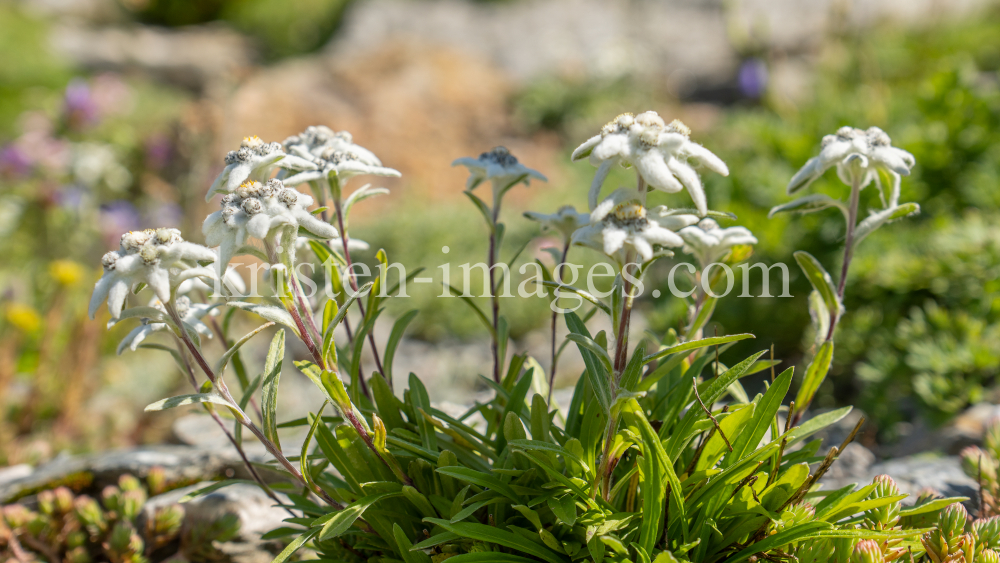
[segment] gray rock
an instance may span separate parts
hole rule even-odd
[[[482,3],[457,0],[410,1],[406,0],[376,0],[353,3],[339,32],[328,48],[335,57],[348,57],[394,43],[443,46],[477,56],[521,82],[555,74],[592,78],[613,78],[629,74],[666,80],[669,89],[682,91],[693,85],[711,85],[732,79],[739,62],[739,50],[751,44],[807,57],[840,21],[853,28],[866,28],[886,19],[916,25],[945,17],[966,16],[990,4],[990,0],[959,0],[943,3],[932,0],[867,0],[863,2],[843,2],[839,0],[749,0],[729,4],[720,0],[636,0],[628,2],[608,2],[600,0],[527,0],[499,3]]]
[[[191,26],[179,29],[166,29],[149,26],[134,25],[127,27],[95,27],[67,21],[52,26],[51,41],[56,52],[68,58],[76,64],[89,69],[123,71],[140,70],[183,86],[199,89],[220,79],[232,79],[249,68],[254,58],[247,39],[226,27],[217,25]]]
[[[233,448],[222,448],[215,450],[196,449],[185,446],[145,446],[134,448],[77,456],[62,454],[37,468],[29,474],[5,482],[0,480],[0,503],[6,503],[44,488],[64,484],[76,489],[97,491],[105,486],[117,483],[119,476],[128,473],[143,479],[153,467],[163,467],[167,481],[194,481],[216,476],[231,476],[246,477],[246,469]],[[252,456],[253,461],[264,461],[263,456]]]
[[[922,454],[871,464],[864,468],[864,464],[849,459],[841,474],[829,473],[821,481],[825,489],[835,489],[852,483],[867,484],[877,475],[885,474],[891,476],[897,483],[901,492],[914,497],[926,488],[931,488],[947,496],[959,496],[974,497],[978,489],[978,483],[963,473],[959,456],[936,457],[932,454]],[[838,467],[836,462],[833,467]]]

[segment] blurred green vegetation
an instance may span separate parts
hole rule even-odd
[[[853,266],[833,370],[816,403],[817,407],[854,403],[873,417],[884,439],[893,439],[900,423],[920,416],[940,424],[973,401],[1000,398],[996,377],[1000,367],[1000,103],[1000,14],[994,11],[983,17],[908,32],[889,26],[830,37],[817,54],[810,93],[794,102],[773,91],[762,99],[709,110],[711,126],[692,135],[729,164],[730,177],[703,176],[712,208],[734,212],[760,239],[753,261],[789,263],[794,299],[728,297],[714,314],[720,333],[752,331],[759,337],[733,353],[744,355],[774,342],[777,356],[800,366],[809,352],[807,285],[790,255],[801,248],[820,258],[830,272],[838,272],[844,227],[837,212],[766,219],[770,207],[788,201],[784,187],[795,170],[818,151],[820,138],[845,124],[880,127],[918,159],[913,175],[902,181],[902,201],[920,202],[922,214],[881,230],[864,242]],[[189,213],[205,186],[192,186],[196,158],[202,172],[218,160],[202,149],[208,144],[179,125],[189,94],[134,78],[98,76],[74,80],[76,73],[47,52],[46,25],[7,4],[0,6],[0,49],[17,57],[0,57],[0,150],[20,145],[28,127],[41,125],[40,138],[67,151],[63,165],[0,170],[0,252],[3,256],[0,339],[21,351],[14,359],[16,378],[34,372],[44,356],[74,358],[68,344],[80,337],[88,283],[71,284],[50,266],[54,259],[84,264],[84,275],[124,229],[151,226],[156,215],[196,232],[202,218]],[[515,122],[524,134],[558,138],[564,146],[559,185],[535,183],[528,189],[532,210],[551,212],[568,202],[583,210],[593,167],[568,162],[570,150],[620,112],[654,109],[666,117],[682,104],[663,87],[626,78],[603,83],[550,78],[525,87],[510,100]],[[222,20],[259,39],[267,59],[314,51],[328,41],[350,0],[313,0],[291,3],[278,0],[123,1],[139,21],[177,26]],[[411,268],[422,266],[438,277],[440,263],[452,263],[452,280],[460,279],[459,264],[481,261],[486,253],[486,228],[469,203],[456,198],[430,203],[401,192],[392,196],[393,222],[359,220],[353,234]],[[440,288],[413,284],[410,299],[390,303],[390,314],[420,307],[412,332],[425,339],[481,339],[486,335],[458,299],[439,299]],[[527,243],[514,268],[537,257],[552,263],[540,249],[556,241],[536,241],[537,225],[523,218],[525,196],[513,194],[501,215],[507,226],[504,260]],[[28,415],[69,427],[57,372],[52,371],[38,382],[39,403],[5,410],[4,420],[23,433]],[[72,169],[74,150],[98,147],[128,173],[126,181],[85,181]],[[522,337],[550,318],[546,299],[503,300],[514,337]],[[638,306],[658,333],[681,323],[684,303],[668,295],[663,281],[659,300],[646,296]],[[126,93],[128,102],[95,119],[71,110],[67,98],[81,91]],[[830,172],[813,189],[846,198],[846,190]],[[687,207],[687,195],[654,194],[650,202]],[[574,249],[572,259],[588,266],[600,257],[588,249]],[[605,189],[632,182],[628,171],[615,171]],[[113,335],[100,337],[102,353],[111,354]],[[0,349],[0,389],[12,382],[4,381],[5,351]],[[861,206],[874,205],[878,195],[866,189]],[[669,263],[658,265],[652,279],[664,280]],[[759,274],[753,274],[752,294],[759,294]],[[519,155],[526,166],[539,166],[529,155]],[[67,295],[54,313],[54,295]],[[41,349],[50,339],[55,349]]]
[[[217,21],[225,22],[256,40],[265,58],[272,59],[316,51],[327,42],[340,22],[343,14],[351,0],[210,0],[134,0],[123,3],[139,21],[158,25],[179,26],[207,23]]]
[[[726,160],[731,176],[703,175],[711,208],[733,212],[760,240],[752,261],[789,264],[794,299],[727,297],[713,317],[721,333],[753,331],[757,341],[740,344],[737,356],[775,343],[777,357],[801,366],[810,353],[809,317],[806,304],[809,286],[791,257],[794,250],[806,250],[819,258],[831,272],[840,272],[844,225],[836,211],[766,219],[770,207],[790,200],[784,188],[796,169],[819,150],[820,138],[844,125],[883,127],[896,145],[914,153],[918,165],[902,184],[902,200],[919,202],[922,215],[884,228],[864,242],[852,267],[833,371],[817,398],[816,407],[856,404],[872,417],[883,439],[895,439],[900,423],[918,416],[940,424],[970,404],[985,399],[1000,400],[997,374],[1000,369],[1000,221],[1000,43],[986,39],[1000,36],[1000,14],[996,11],[973,21],[943,24],[919,31],[905,31],[889,26],[829,38],[818,54],[810,95],[793,102],[776,93],[722,109],[709,130],[695,130],[692,137]],[[585,163],[569,164],[569,151],[619,112],[657,109],[669,120],[668,110],[679,103],[664,91],[625,79],[602,83],[546,79],[524,89],[513,98],[514,113],[526,131],[556,133],[564,142],[566,185],[537,184],[533,209],[549,213],[568,201],[582,210],[593,169]],[[474,234],[482,228],[471,209],[406,201],[406,216],[390,225],[366,225],[362,238],[406,256],[405,263],[435,266],[445,261],[439,249],[447,243],[453,248],[447,259],[454,265],[481,259],[486,241]],[[404,305],[423,308],[415,328],[424,337],[477,334],[479,329],[460,304],[426,299]],[[663,297],[654,300],[648,294],[640,305],[657,333],[680,324],[686,309],[681,301],[668,296],[665,279],[670,262],[657,266]],[[546,300],[504,301],[516,336],[540,325],[548,315]],[[538,227],[512,212],[507,216],[509,248],[518,248]],[[810,188],[846,200],[847,190],[831,171]],[[651,202],[676,206],[690,205],[682,196],[651,195]],[[619,170],[606,183],[606,191],[631,181],[628,171]],[[879,204],[876,190],[864,190],[862,208]],[[597,259],[588,249],[575,249],[574,260]],[[760,273],[751,275],[751,294],[760,295]],[[539,256],[536,243],[523,256],[521,262]]]

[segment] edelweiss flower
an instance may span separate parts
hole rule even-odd
[[[207,245],[220,247],[218,267],[225,268],[235,253],[252,237],[263,240],[276,229],[292,229],[296,231],[301,228],[320,239],[332,239],[339,235],[336,228],[312,215],[307,209],[314,203],[312,198],[293,189],[285,187],[280,180],[272,179],[265,184],[254,181],[246,181],[233,193],[223,197],[222,209],[208,216],[203,225]]]
[[[651,187],[670,193],[676,193],[686,188],[701,215],[707,214],[707,204],[703,186],[693,166],[700,165],[728,177],[728,168],[722,160],[699,144],[690,141],[690,129],[676,119],[667,126],[656,112],[648,111],[637,116],[627,113],[621,115],[603,127],[600,134],[586,141],[573,152],[571,160],[578,160],[589,156],[590,162],[598,168],[590,190],[589,201],[592,209],[596,206],[600,190],[612,167],[616,164],[635,166],[642,179]]]
[[[209,338],[213,336],[211,329],[201,321],[202,317],[211,312],[219,304],[193,304],[187,296],[176,297],[175,304],[176,312],[183,322],[188,325],[198,333]],[[131,330],[117,347],[116,354],[121,355],[126,348],[136,352],[139,345],[152,333],[164,330],[168,327],[167,323],[151,321],[150,319],[143,318],[140,325]],[[153,299],[149,306],[161,311],[164,315],[168,314],[160,299]],[[109,324],[109,329],[116,321],[112,320]]]
[[[836,166],[838,175],[844,183],[851,185],[853,181],[851,168],[855,168],[861,174],[859,187],[863,188],[874,180],[882,193],[883,203],[887,208],[898,206],[900,177],[908,175],[915,162],[913,155],[906,151],[892,146],[890,137],[878,127],[871,127],[866,131],[846,126],[840,128],[835,135],[823,136],[821,150],[818,156],[812,158],[792,177],[786,190],[790,194],[809,185],[831,167]],[[885,202],[885,193],[879,177],[878,171],[885,172],[892,180],[893,184],[889,202]]]
[[[536,212],[525,212],[524,216],[529,219],[540,223],[543,231],[551,230],[560,233],[565,241],[570,241],[574,232],[583,226],[588,224],[590,220],[590,215],[585,213],[578,213],[573,206],[566,205],[562,207],[554,214],[544,214]]]
[[[288,167],[308,167],[312,164],[296,157],[290,157],[283,151],[280,143],[265,143],[257,136],[243,138],[240,149],[236,151],[230,151],[225,158],[226,167],[213,183],[206,197],[207,202],[217,193],[227,194],[234,191],[242,184],[248,180],[262,182],[267,180],[279,162]]]
[[[663,205],[650,212],[635,198],[635,190],[619,189],[598,205],[590,215],[590,223],[576,231],[571,238],[573,243],[597,249],[622,264],[631,259],[632,250],[645,262],[654,258],[654,245],[665,247],[681,247],[685,241],[673,231],[698,222],[697,216],[686,214],[672,214]]]
[[[131,231],[121,236],[120,251],[107,252],[102,259],[104,274],[95,286],[89,308],[89,315],[92,319],[101,303],[107,299],[109,311],[114,319],[119,317],[129,292],[142,283],[148,284],[161,302],[169,302],[172,290],[185,280],[195,277],[215,278],[214,268],[208,267],[199,267],[197,262],[212,262],[216,260],[215,252],[206,247],[184,241],[177,229],[148,229],[144,231]]]
[[[291,186],[327,177],[336,177],[342,180],[358,175],[371,175],[397,177],[401,175],[398,171],[383,166],[380,160],[371,151],[354,143],[351,134],[345,131],[335,132],[326,126],[310,126],[301,134],[287,138],[284,142],[285,152],[298,158],[292,168],[302,171],[282,178],[285,184]]]
[[[747,228],[739,226],[721,228],[716,221],[710,218],[701,220],[697,225],[687,226],[677,232],[685,242],[682,250],[696,258],[702,267],[715,262],[736,245],[750,245],[757,244],[757,240]]]
[[[499,146],[488,152],[484,152],[478,158],[464,157],[454,160],[452,166],[464,166],[469,169],[470,175],[467,181],[467,191],[475,188],[485,180],[490,180],[493,184],[494,192],[505,189],[516,183],[522,182],[529,186],[531,177],[546,182],[546,177],[540,173],[523,165],[505,147]]]

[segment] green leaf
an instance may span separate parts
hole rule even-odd
[[[412,544],[398,523],[393,522],[393,538],[398,549],[405,563],[430,563],[431,559],[427,554],[420,551],[412,551]]]
[[[375,187],[367,184],[354,191],[345,199],[342,212],[344,217],[345,229],[348,223],[349,214],[354,205],[366,199],[382,195],[386,195],[390,193],[389,189],[382,187]]]
[[[589,346],[576,342],[586,366],[586,373],[599,403],[605,414],[609,414],[611,404],[613,400],[610,384],[610,371],[603,369],[604,364],[599,362]],[[568,312],[564,317],[568,328],[572,334],[580,335],[593,342],[592,338],[584,323],[575,312]]]
[[[383,363],[384,372],[388,381],[392,381],[392,370],[395,353],[400,342],[407,327],[418,314],[419,310],[411,310],[399,317],[393,325],[390,335],[384,350]]]
[[[750,556],[789,544],[789,543],[802,541],[809,538],[820,537],[817,532],[828,530],[833,526],[825,522],[807,522],[772,535],[743,549],[731,558],[727,559],[727,563],[739,563],[750,558]]]
[[[797,443],[846,417],[851,411],[853,407],[848,406],[835,410],[826,412],[813,417],[790,430],[788,434],[789,439],[788,446]]]
[[[216,364],[215,369],[215,374],[221,376],[232,356],[238,352],[240,348],[256,335],[265,329],[276,324],[273,322],[268,322],[258,327],[241,338],[230,347],[223,355]]]
[[[393,497],[402,496],[402,491],[396,492],[386,492],[367,496],[357,500],[350,505],[339,511],[330,513],[330,518],[322,522],[314,522],[314,525],[324,524],[319,534],[319,540],[323,541],[340,536],[347,531],[366,510],[378,501]]]
[[[431,405],[428,393],[424,385],[416,375],[411,373],[409,377],[409,395],[416,419],[418,420],[410,422],[415,422],[419,430],[423,447],[431,451],[437,452],[437,439],[434,425],[423,416],[421,416],[420,411],[428,414],[431,410]]]
[[[819,293],[827,307],[827,309],[834,318],[840,315],[841,308],[840,303],[831,277],[815,257],[804,251],[795,251],[794,256],[800,267],[806,275],[815,290]]]
[[[177,396],[165,399],[152,403],[145,407],[145,412],[161,411],[186,405],[205,403],[212,403],[229,407],[233,406],[218,394],[211,392]]]
[[[802,412],[808,407],[828,373],[832,362],[834,350],[834,344],[832,340],[823,343],[820,347],[807,368],[800,388],[796,396],[795,403],[796,410]]]
[[[186,494],[177,501],[179,504],[183,504],[195,499],[231,485],[238,484],[250,484],[257,486],[256,482],[251,480],[237,479],[226,479],[201,488]]]
[[[767,215],[769,219],[780,213],[793,212],[805,214],[815,212],[832,207],[838,208],[847,219],[849,209],[844,203],[825,194],[812,194],[772,208]]]
[[[523,502],[521,498],[511,487],[494,476],[464,467],[457,466],[437,467],[437,472],[496,492],[519,504]]]
[[[446,530],[466,538],[486,542],[493,543],[519,551],[538,558],[550,563],[567,563],[568,559],[533,541],[527,539],[508,531],[502,530],[496,527],[475,523],[462,522],[453,524],[446,520],[428,518],[423,521],[437,525]]]
[[[853,246],[856,247],[865,238],[880,227],[889,222],[912,215],[920,213],[920,206],[916,203],[906,203],[895,207],[874,213],[859,223],[854,231]]]
[[[640,344],[635,350],[631,359],[624,370],[619,383],[620,389],[631,392],[639,381],[641,376],[645,349],[644,345]]]
[[[277,428],[277,405],[278,389],[285,349],[285,330],[278,330],[271,343],[266,357],[262,382],[262,423],[264,436],[280,449],[280,443]]]
[[[491,233],[495,233],[495,228],[492,213],[487,204],[481,199],[470,191],[467,190],[463,192],[476,207],[483,217]]]
[[[543,286],[555,289],[568,291],[576,294],[585,300],[593,304],[607,314],[611,315],[611,309],[607,305],[591,294],[585,291],[570,285],[552,281],[542,281]]]
[[[480,552],[476,553],[470,553],[462,554],[448,558],[449,563],[536,563],[536,559],[530,559],[515,555],[498,552]]]
[[[902,517],[919,515],[943,509],[952,504],[963,502],[970,500],[966,497],[950,497],[952,498],[937,499],[920,505],[904,508],[899,511],[899,516]]]
[[[312,539],[319,532],[316,530],[311,530],[303,533],[294,540],[280,553],[272,561],[272,563],[284,563],[306,543]]]
[[[744,427],[733,444],[733,452],[728,454],[724,468],[743,458],[757,448],[775,417],[788,390],[793,376],[793,368],[788,368],[777,377],[757,404],[752,418],[748,425]]]
[[[247,311],[257,315],[266,320],[280,324],[292,330],[298,336],[298,329],[292,316],[283,308],[273,305],[244,302],[245,301],[228,301],[225,305]]]
[[[643,360],[643,364],[647,364],[652,361],[661,359],[666,356],[713,346],[717,346],[750,338],[756,338],[753,334],[747,333],[724,336],[711,337],[678,344],[670,347],[665,348],[653,354],[646,356]],[[639,390],[648,390],[655,381],[647,384],[648,378],[641,383]]]
[[[303,442],[300,454],[300,472],[309,485],[315,486],[312,477],[308,461],[310,445],[318,427],[323,421],[322,414],[329,402],[327,399],[323,403],[315,416],[309,414],[306,418],[312,418],[309,430]]]
[[[643,452],[639,462],[643,472],[642,492],[643,504],[642,518],[640,524],[639,544],[647,553],[653,550],[664,529],[665,501],[668,484],[671,496],[670,513],[672,521],[680,522],[685,543],[688,535],[688,525],[682,487],[673,467],[673,462],[668,456],[656,432],[649,423],[640,405],[635,399],[631,399],[627,407],[639,429],[642,440]]]

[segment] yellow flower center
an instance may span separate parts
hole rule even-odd
[[[256,148],[264,144],[263,140],[258,136],[254,135],[246,137],[242,140],[241,147]]]

